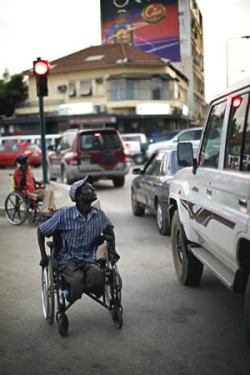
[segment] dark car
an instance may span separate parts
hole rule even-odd
[[[125,175],[129,172],[128,156],[124,151],[124,147],[119,133],[116,129],[107,128],[103,129],[73,130],[63,133],[55,151],[48,152],[48,166],[49,176],[52,181],[60,178],[62,182],[71,183],[82,178],[90,173],[96,181],[102,179],[107,179],[112,180],[115,187],[122,187],[125,182]]]
[[[140,216],[144,215],[146,209],[156,215],[156,222],[158,230],[162,235],[170,234],[170,228],[168,216],[168,208],[169,186],[175,174],[181,167],[178,166],[177,159],[177,150],[163,150],[158,151],[152,155],[148,162],[145,165],[143,169],[135,168],[131,172],[137,176],[132,180],[131,191],[131,199],[132,211],[135,216]]]

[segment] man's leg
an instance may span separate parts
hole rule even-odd
[[[82,268],[78,269],[77,268],[77,264],[74,262],[68,262],[60,267],[59,270],[60,274],[69,286],[70,288],[70,293],[69,297],[70,302],[72,302],[76,300],[81,298],[83,292],[84,286],[83,284],[84,280],[83,272]]]
[[[105,276],[104,274],[97,265],[90,263],[86,263],[84,269],[85,272],[84,289],[87,292],[95,294],[98,298],[104,293]]]
[[[41,211],[44,213],[51,211],[56,209],[54,199],[54,192],[52,188],[46,186],[46,188],[44,189],[37,189],[36,192],[37,196],[39,200],[42,200],[42,206]]]

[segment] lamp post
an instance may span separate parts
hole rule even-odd
[[[227,39],[226,44],[226,85],[228,88],[229,84],[229,41],[236,40],[246,39],[250,39],[250,35],[242,35],[244,36],[235,37]]]

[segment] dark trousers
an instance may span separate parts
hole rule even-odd
[[[83,292],[93,293],[99,298],[103,294],[104,290],[105,279],[104,272],[100,270],[98,266],[92,263],[84,262],[80,264],[72,261],[71,261],[59,267],[59,272],[62,277],[69,286],[70,295],[69,296],[69,301],[73,302],[81,297]]]

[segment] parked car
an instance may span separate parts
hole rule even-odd
[[[180,130],[171,130],[167,131],[161,132],[154,134],[153,133],[149,139],[149,143],[155,143],[168,140],[173,138],[174,136],[180,132]]]
[[[145,154],[147,147],[147,139],[145,134],[143,133],[123,133],[125,134],[121,134],[121,136],[125,149],[126,152],[130,158],[134,162],[137,164],[142,164],[145,162],[145,158],[146,154]]]
[[[191,128],[179,131],[176,135],[173,131],[173,135],[170,139],[150,144],[148,147],[147,152],[147,156],[149,157],[157,150],[165,148],[172,148],[176,149],[178,143],[180,142],[187,141],[191,141],[193,145],[197,150],[198,152],[199,143],[200,145],[200,140],[202,133],[202,129],[201,127],[197,127],[195,128]]]
[[[175,270],[180,283],[190,286],[200,285],[204,264],[218,277],[222,283],[235,293],[245,293],[245,319],[247,338],[250,346],[250,188],[250,77],[228,88],[210,102],[208,115],[201,142],[197,160],[193,160],[192,143],[179,143],[178,148],[178,155],[179,165],[188,166],[177,173],[170,186],[171,245]]]
[[[124,185],[125,181],[125,177],[129,170],[128,156],[126,155],[122,141],[119,132],[111,128],[102,129],[78,130],[67,131],[63,133],[55,151],[48,152],[48,174],[51,180],[55,180],[59,177],[62,182],[71,183],[82,178],[88,174],[92,175],[96,181],[102,179],[107,179],[112,180],[115,187],[120,187]]]
[[[137,176],[132,180],[131,191],[131,199],[132,211],[135,216],[140,216],[144,215],[146,209],[156,215],[156,222],[159,233],[164,234],[170,234],[170,228],[168,214],[168,206],[169,186],[175,174],[181,167],[178,166],[177,159],[177,150],[160,150],[153,154],[143,169],[139,168],[134,168],[131,172]]]
[[[5,142],[4,144],[0,145],[0,166],[15,166],[16,164],[17,159],[21,154],[25,154],[28,155],[29,164],[35,166],[40,166],[42,162],[42,153],[40,148],[38,145],[28,142]]]

